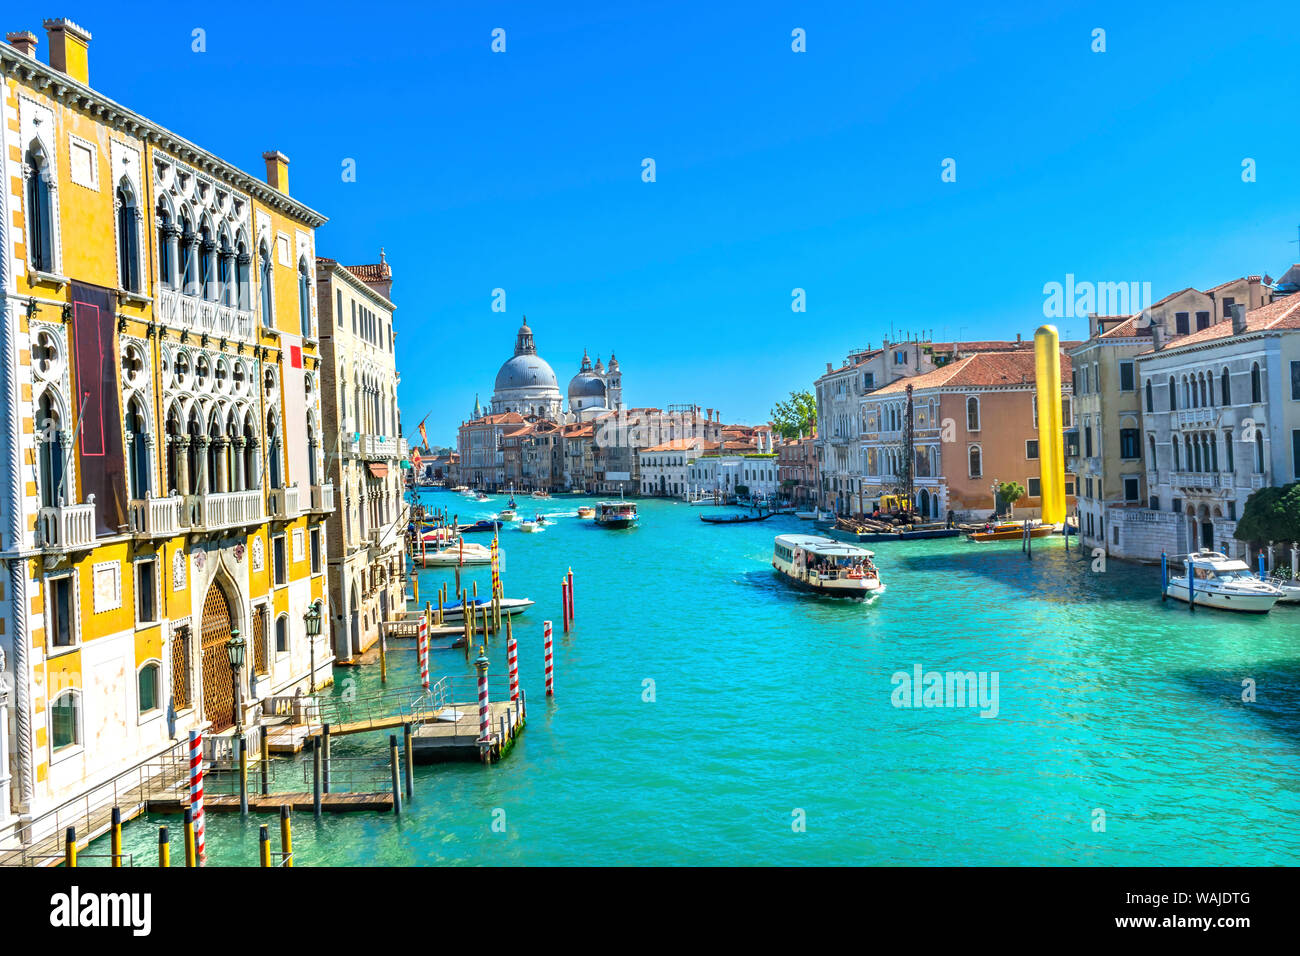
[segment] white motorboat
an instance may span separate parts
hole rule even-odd
[[[546,500],[551,499],[551,495],[544,491],[532,492],[531,496],[533,499]]]
[[[1271,577],[1268,582],[1280,589],[1282,593],[1278,600],[1278,604],[1300,605],[1300,581],[1292,578]]]
[[[860,599],[873,598],[886,589],[872,560],[874,553],[859,546],[816,535],[784,534],[775,537],[772,567],[782,576],[799,587],[823,594]]]
[[[503,615],[510,616],[521,613],[535,604],[533,600],[524,598],[520,599],[500,598],[500,608]],[[464,619],[464,609],[460,601],[443,606],[443,617],[444,621]],[[470,597],[469,601],[472,611],[481,615],[483,608],[491,608],[491,599],[487,597]]]
[[[515,511],[511,509],[505,509],[497,515],[498,520],[505,522],[512,522],[516,520],[517,515]]]
[[[541,531],[544,526],[535,521],[526,521],[519,522],[518,526],[520,531],[532,533]]]
[[[819,509],[812,511],[796,511],[795,516],[800,519],[805,520],[817,520],[821,517]]]
[[[412,562],[425,567],[452,567],[464,565],[485,565],[491,563],[491,549],[483,545],[474,543],[455,544],[444,547],[436,548],[428,548],[422,551],[415,551]]]
[[[1186,556],[1183,566],[1190,570],[1190,585],[1188,574],[1170,575],[1165,588],[1167,596],[1186,602],[1192,599],[1196,605],[1226,610],[1254,613],[1268,613],[1283,595],[1282,589],[1254,575],[1246,563],[1207,548]]]

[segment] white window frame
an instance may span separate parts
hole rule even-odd
[[[160,565],[159,558],[155,555],[135,558],[132,562],[133,578],[133,616],[136,630],[158,626],[162,623],[161,603],[162,599]],[[151,562],[154,566],[153,573],[153,607],[155,614],[154,619],[149,621],[142,621],[139,616],[140,608],[140,565]]]
[[[72,568],[62,572],[46,575],[43,582],[43,606],[46,658],[52,658],[79,649],[82,645],[80,624],[79,585],[78,576]],[[70,633],[73,639],[69,645],[57,645],[52,642],[57,629],[51,626],[50,614],[54,604],[51,584],[63,579],[68,579],[71,583],[69,604],[71,611]]]
[[[159,719],[165,715],[167,709],[164,703],[164,669],[162,660],[158,658],[149,658],[140,664],[136,669],[136,680],[135,687],[137,711],[137,726],[142,725]],[[139,678],[145,668],[153,665],[157,667],[157,706],[148,711],[142,710],[139,692]]]

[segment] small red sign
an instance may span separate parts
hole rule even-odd
[[[300,346],[290,345],[290,363],[292,368],[303,368],[302,357],[302,351]]]

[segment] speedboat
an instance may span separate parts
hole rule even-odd
[[[1269,579],[1269,583],[1279,588],[1282,593],[1278,600],[1278,604],[1300,605],[1300,579],[1278,576],[1276,572]]]
[[[1184,564],[1188,574],[1170,577],[1165,586],[1166,595],[1185,602],[1191,601],[1196,605],[1226,610],[1267,614],[1283,595],[1282,589],[1254,575],[1246,563],[1207,548],[1186,556]]]
[[[480,493],[475,494],[475,500],[481,502],[490,500],[486,494]]]
[[[817,520],[821,517],[819,509],[811,511],[796,511],[795,516],[800,519],[805,520]]]
[[[625,501],[599,502],[595,522],[597,526],[608,529],[625,529],[635,526],[638,520],[637,509],[634,503]]]
[[[577,517],[581,519],[589,519],[595,517],[596,511],[594,507],[588,506],[579,506],[577,509]]]
[[[470,524],[463,524],[458,526],[457,531],[462,534],[469,533],[494,532],[500,529],[503,523],[499,520],[483,519]]]
[[[550,494],[544,491],[536,491],[531,494],[531,497],[535,499],[548,500],[552,497]]]
[[[859,546],[816,535],[786,534],[774,537],[773,569],[788,581],[801,588],[821,594],[859,599],[873,598],[886,589],[873,562],[874,553]]]
[[[507,522],[511,522],[515,520],[517,516],[516,512],[512,509],[508,508],[499,513],[497,517],[500,521]]]
[[[541,531],[542,527],[538,521],[525,521],[518,523],[519,530],[531,533]]]

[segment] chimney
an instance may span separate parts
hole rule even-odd
[[[1246,313],[1246,308],[1244,304],[1235,304],[1230,307],[1232,314],[1232,328],[1233,334],[1239,335],[1247,332]]]
[[[92,38],[90,33],[66,18],[46,19],[43,23],[50,47],[49,57],[50,66],[64,73],[71,78],[88,86],[88,45]]]
[[[268,185],[286,195],[289,194],[288,168],[289,158],[279,151],[269,151],[262,154],[266,164],[266,180]]]
[[[1153,320],[1150,325],[1153,347],[1153,351],[1160,351],[1164,346],[1164,329],[1162,321],[1158,320]]]
[[[38,41],[37,37],[31,31],[20,31],[6,34],[6,41],[22,54],[35,58]]]

